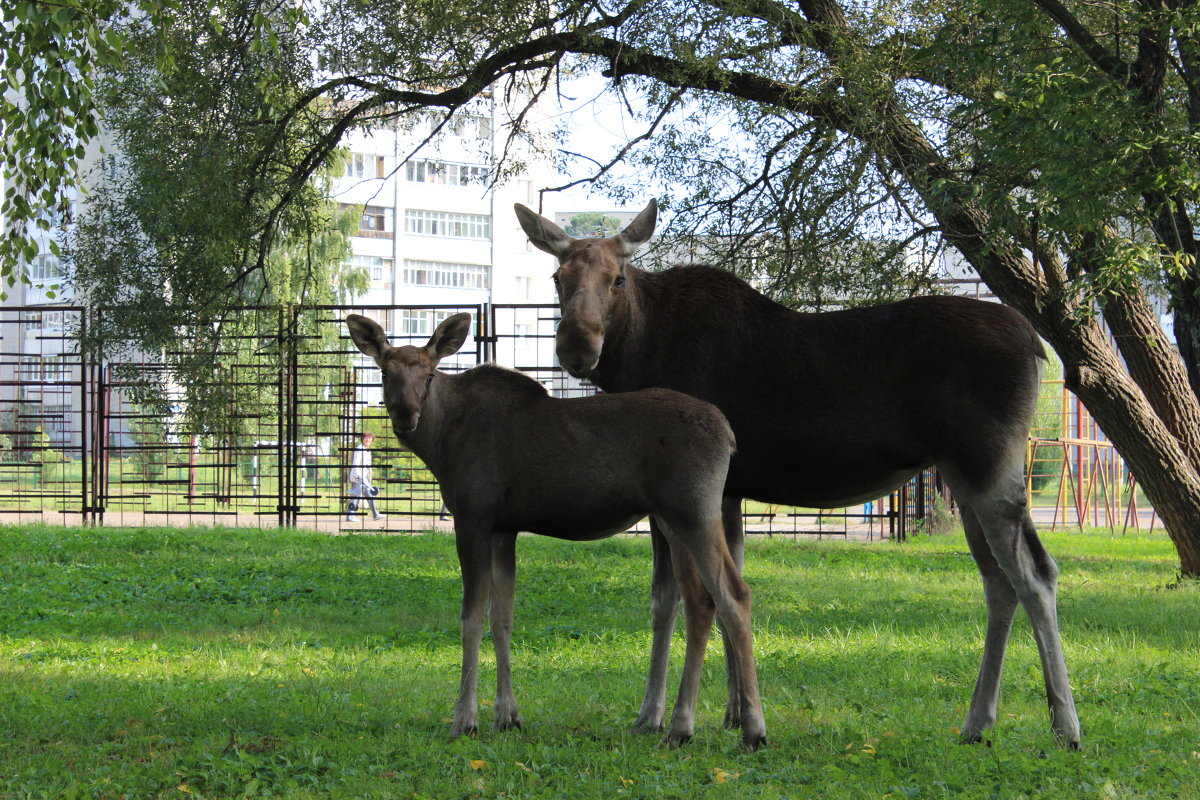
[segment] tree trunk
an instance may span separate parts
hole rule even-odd
[[[886,136],[871,138],[885,159],[911,181],[943,228],[945,239],[959,250],[1002,301],[1022,312],[1062,358],[1072,388],[1120,452],[1165,524],[1179,554],[1182,576],[1200,579],[1200,438],[1200,406],[1185,380],[1179,358],[1154,348],[1164,338],[1156,326],[1149,328],[1150,313],[1143,295],[1123,297],[1112,309],[1120,334],[1141,338],[1122,343],[1130,354],[1135,378],[1127,371],[1094,318],[1077,315],[1075,303],[1040,273],[1022,249],[1019,231],[996,231],[987,213],[965,192],[952,193],[933,188],[943,181],[955,179],[930,141],[894,103],[885,103],[878,118]]]
[[[1079,316],[1064,296],[1052,291],[1014,245],[986,236],[986,217],[978,208],[965,207],[940,210],[951,242],[957,246],[1001,300],[1023,312],[1063,360],[1068,387],[1077,394],[1125,460],[1164,523],[1180,557],[1182,576],[1200,579],[1200,407],[1188,384],[1179,357],[1168,349],[1157,325],[1151,326],[1152,316],[1144,295],[1131,293],[1114,302],[1107,312],[1119,342],[1130,360],[1128,372],[1094,317]]]
[[[1193,394],[1200,396],[1200,298],[1196,282],[1189,278],[1172,287],[1171,291],[1175,323],[1174,330],[1180,353],[1187,368],[1187,373]]]
[[[1145,394],[1154,411],[1179,443],[1185,455],[1195,469],[1200,470],[1200,406],[1181,352],[1172,347],[1162,330],[1144,292],[1137,288],[1120,294],[1107,300],[1102,310],[1116,344],[1133,379]]]
[[[1182,576],[1200,578],[1200,475],[1184,453],[1179,441],[1170,433],[1114,357],[1094,345],[1101,332],[1097,330],[1082,335],[1078,332],[1068,332],[1066,337],[1052,334],[1056,350],[1064,359],[1068,387],[1077,394],[1121,454],[1163,521],[1180,557]]]

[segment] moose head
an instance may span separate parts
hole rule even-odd
[[[359,315],[350,315],[345,319],[352,339],[362,353],[372,358],[381,369],[384,400],[395,434],[403,439],[415,431],[436,379],[441,373],[436,369],[441,360],[457,352],[465,342],[471,321],[471,314],[459,313],[446,318],[436,329],[424,347],[407,345],[396,347],[391,346],[382,327],[372,319]]]
[[[557,257],[559,266],[553,277],[558,294],[562,318],[556,336],[556,352],[562,366],[573,376],[581,378],[590,374],[599,361],[612,308],[626,288],[630,260],[640,245],[651,238],[657,221],[657,204],[653,199],[623,231],[612,237],[575,239],[559,226],[520,203],[515,205],[515,211],[525,233],[536,247]]]

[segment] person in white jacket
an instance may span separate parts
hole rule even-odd
[[[349,496],[347,507],[346,522],[356,522],[355,512],[359,509],[360,500],[366,500],[375,521],[385,517],[376,510],[374,497],[377,492],[372,483],[372,456],[370,448],[375,436],[368,431],[361,434],[360,445],[354,449],[348,478],[350,483]]]

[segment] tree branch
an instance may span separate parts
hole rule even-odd
[[[1087,56],[1099,69],[1126,84],[1133,70],[1132,65],[1118,58],[1106,49],[1076,17],[1058,0],[1033,0],[1034,4],[1042,9]]]

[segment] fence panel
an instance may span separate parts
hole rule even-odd
[[[53,522],[78,522],[89,512],[92,474],[84,467],[89,461],[89,446],[92,442],[90,396],[86,385],[90,372],[69,332],[81,324],[84,311],[73,307],[0,309],[0,507],[17,519]]]
[[[434,479],[422,463],[393,437],[383,407],[377,367],[354,348],[343,325],[346,314],[361,313],[380,321],[394,345],[423,345],[441,319],[464,310],[474,317],[474,337],[441,368],[457,372],[489,360],[527,372],[557,397],[585,396],[597,390],[559,369],[553,350],[558,307],[522,304],[451,306],[325,306],[313,308],[249,307],[231,310],[220,351],[202,355],[203,337],[185,343],[190,355],[213,359],[212,377],[190,387],[191,396],[227,404],[221,429],[191,429],[182,388],[161,359],[129,357],[105,364],[90,364],[81,356],[72,332],[87,324],[89,312],[79,308],[23,308],[0,312],[0,520],[137,524],[270,526],[295,525],[331,530],[416,531],[451,527]],[[815,511],[747,502],[743,513],[748,533],[899,538],[932,520],[936,487],[933,476],[920,476],[895,496],[848,509]],[[352,450],[362,430],[374,431],[373,469],[383,521],[346,522],[346,478]],[[148,385],[160,387],[154,403],[139,388]]]

